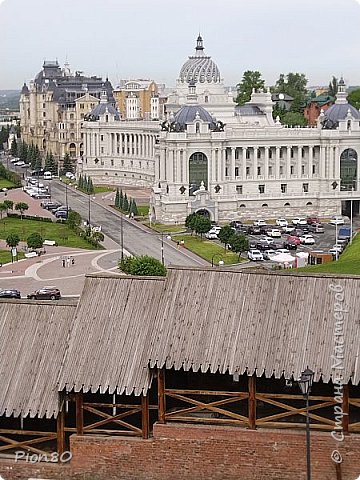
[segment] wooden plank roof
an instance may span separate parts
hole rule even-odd
[[[67,337],[75,311],[76,305],[56,302],[0,301],[0,415],[13,416],[48,417],[57,416],[59,408],[58,401],[57,380],[66,345]]]
[[[165,281],[164,277],[150,277],[110,276],[100,274],[87,276],[84,288],[77,310],[59,383],[59,390],[65,389],[69,391],[124,393],[139,395],[146,392],[151,382],[151,375],[149,370],[146,344],[155,320],[157,310],[162,303],[161,298]]]
[[[307,366],[315,371],[315,380],[329,381],[333,373],[335,349],[335,304],[340,303],[348,312],[343,314],[344,351],[343,372],[346,383],[351,378],[356,385],[360,380],[359,358],[360,340],[360,277],[349,277],[286,275],[210,270],[180,269],[169,271],[162,300],[162,308],[158,310],[149,347],[150,367],[180,368],[233,374],[235,372],[279,377],[282,376],[299,378],[300,374]],[[343,291],[343,301],[335,296],[334,285]]]

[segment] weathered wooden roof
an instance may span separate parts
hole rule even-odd
[[[182,269],[169,271],[153,331],[149,351],[150,367],[180,368],[231,374],[235,372],[279,377],[282,376],[299,378],[300,374],[307,366],[315,371],[315,380],[329,381],[333,373],[335,349],[335,304],[341,304],[348,312],[343,314],[344,358],[341,364],[346,383],[351,378],[356,385],[360,380],[359,358],[360,348],[360,277],[350,277],[283,275],[226,271]],[[337,284],[343,293],[343,301],[339,300],[334,289]]]
[[[91,392],[113,392],[139,395],[150,387],[151,375],[149,370],[146,344],[155,320],[157,310],[162,303],[161,298],[165,281],[164,277],[142,277],[93,275],[86,278],[83,292],[80,299],[69,341],[68,348],[59,382],[59,390]]]
[[[76,306],[57,302],[9,301],[0,301],[0,415],[15,416],[46,417],[57,416],[59,408],[58,402],[57,381],[59,371],[66,347],[67,335],[70,329]]]

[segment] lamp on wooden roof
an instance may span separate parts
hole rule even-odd
[[[314,372],[307,367],[302,373],[300,378],[298,381],[300,389],[306,400],[306,448],[307,470],[307,480],[311,480],[311,462],[310,439],[310,427],[309,404],[309,396],[311,389],[313,381],[314,376]]]
[[[303,371],[299,380],[298,379],[299,386],[303,395],[306,396],[310,393],[312,384],[313,382],[314,372],[308,368],[307,369]]]

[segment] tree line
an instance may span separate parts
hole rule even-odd
[[[135,200],[130,197],[128,198],[126,193],[127,192],[123,193],[122,189],[117,188],[115,198],[115,207],[118,208],[124,212],[129,213],[130,217],[137,216],[138,214],[138,210],[137,205]]]

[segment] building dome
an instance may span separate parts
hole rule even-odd
[[[174,117],[173,121],[175,125],[176,130],[180,131],[186,129],[186,124],[192,123],[196,120],[200,120],[209,124],[209,129],[213,131],[216,127],[216,123],[214,119],[209,112],[199,105],[185,105],[178,111]]]
[[[199,35],[197,39],[197,43],[194,56],[189,56],[189,58],[181,68],[179,78],[182,83],[188,83],[192,81],[203,83],[220,83],[220,72],[217,66],[210,56],[206,56],[204,53],[203,41],[201,36]]]
[[[343,104],[335,104],[325,111],[322,123],[328,126],[326,128],[337,128],[339,120],[345,120],[349,115],[355,119],[360,119],[360,112],[354,107],[348,103]]]
[[[108,101],[107,93],[108,92],[104,91],[101,97],[100,103],[95,106],[91,111],[91,112],[85,115],[84,118],[85,121],[99,121],[101,116],[108,115],[114,117],[109,120],[116,120],[116,121],[120,120],[120,115],[112,103]]]

